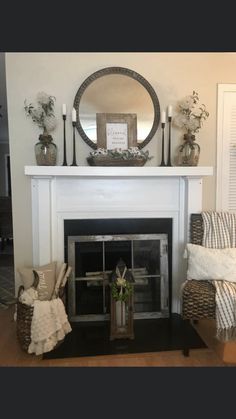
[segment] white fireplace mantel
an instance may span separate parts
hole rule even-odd
[[[213,167],[95,167],[85,166],[67,167],[61,166],[25,166],[25,174],[31,178],[32,206],[33,256],[34,266],[46,264],[54,260],[61,262],[65,260],[64,249],[64,220],[69,219],[140,218],[172,218],[173,222],[172,257],[172,312],[179,312],[179,292],[181,284],[186,277],[186,263],[183,259],[183,252],[188,237],[190,213],[202,212],[202,187],[203,177],[213,175]]]
[[[194,167],[155,167],[151,166],[147,167],[102,167],[80,166],[73,167],[67,166],[25,166],[25,174],[27,175],[41,177],[46,176],[46,177],[50,176],[77,177],[103,177],[107,178],[112,176],[113,177],[157,177],[164,176],[199,177],[208,176],[213,174],[213,167],[202,167],[198,166]]]

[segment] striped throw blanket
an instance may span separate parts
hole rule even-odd
[[[236,213],[208,211],[202,212],[203,224],[203,237],[202,246],[210,248],[223,248],[236,247]],[[216,289],[216,321],[217,333],[216,335],[218,339],[224,341],[236,339],[236,283],[222,280],[213,280],[212,282]]]

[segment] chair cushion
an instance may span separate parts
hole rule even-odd
[[[215,300],[215,289],[211,282],[204,280],[201,281],[192,279],[194,280],[187,280],[183,287],[182,296],[182,314],[183,318],[188,319],[197,319],[204,318],[215,319],[215,307],[216,309]]]

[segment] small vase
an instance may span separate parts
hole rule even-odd
[[[57,147],[55,143],[53,143],[53,139],[51,135],[47,134],[41,134],[39,137],[39,142],[36,143],[35,148],[35,153],[37,165],[48,166],[52,166],[56,165],[57,159]]]
[[[184,144],[181,145],[178,150],[178,165],[181,166],[197,166],[198,164],[200,153],[200,147],[195,141],[195,135],[191,134],[184,134]]]

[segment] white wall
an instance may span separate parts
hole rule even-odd
[[[14,236],[15,256],[15,266],[31,264],[32,260],[31,215],[30,179],[24,175],[24,165],[35,165],[34,146],[40,133],[39,129],[31,120],[26,118],[24,111],[24,99],[35,101],[36,94],[40,91],[44,91],[56,97],[55,111],[59,121],[57,129],[52,133],[59,150],[59,165],[62,161],[62,133],[61,106],[64,102],[71,110],[75,95],[80,85],[89,75],[98,70],[110,66],[120,66],[135,70],[148,80],[155,90],[159,98],[161,110],[169,104],[175,105],[178,100],[189,94],[194,90],[199,93],[200,101],[205,104],[210,116],[197,136],[197,141],[201,147],[200,165],[207,166],[216,166],[216,135],[217,83],[236,83],[236,53],[6,53],[7,92],[9,119],[9,129],[12,181]],[[215,209],[215,177],[204,178],[203,203],[204,209]],[[154,158],[147,165],[155,166],[160,164],[160,151],[161,135],[159,126],[157,133],[146,148]],[[86,158],[91,150],[76,132],[78,149],[77,154],[77,164],[86,166]],[[173,151],[182,142],[183,132],[173,129],[172,136]],[[72,140],[71,127],[67,123],[67,141]],[[71,160],[71,148],[68,152],[68,164]]]

